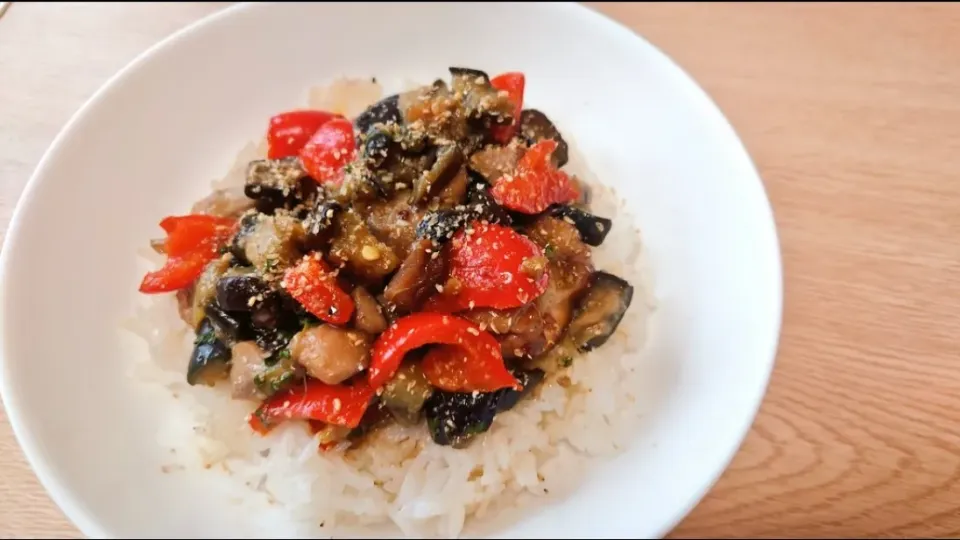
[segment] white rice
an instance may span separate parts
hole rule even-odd
[[[151,354],[135,363],[132,375],[139,383],[172,395],[157,440],[178,459],[164,470],[173,474],[215,474],[226,478],[224,496],[237,503],[261,506],[265,498],[274,512],[260,518],[290,524],[289,535],[326,536],[376,524],[392,524],[407,536],[458,537],[467,522],[474,521],[470,535],[511,520],[533,504],[564,495],[577,486],[589,460],[617,454],[635,438],[642,411],[645,368],[642,351],[652,302],[647,292],[640,235],[624,202],[610,189],[592,181],[571,146],[571,167],[592,189],[591,211],[615,221],[603,246],[594,251],[595,266],[620,276],[635,286],[634,300],[614,337],[596,351],[577,359],[564,374],[570,381],[563,387],[551,373],[536,398],[525,400],[513,410],[497,416],[491,429],[463,450],[433,445],[425,428],[389,427],[374,433],[368,442],[345,454],[317,452],[317,443],[299,422],[281,426],[265,438],[251,432],[244,419],[256,405],[232,400],[225,388],[188,387],[184,375],[194,333],[179,319],[173,295],[145,296],[127,327],[146,341]],[[345,80],[310,92],[309,106],[354,115],[381,96],[379,85],[357,80]],[[265,155],[265,142],[245,146],[227,177],[214,183],[214,188],[242,184],[247,162]],[[141,254],[152,268],[162,263],[162,259],[146,247]]]

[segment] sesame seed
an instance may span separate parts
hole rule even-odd
[[[467,331],[471,334],[475,336],[479,336],[480,335],[480,331],[475,328],[468,328]]]
[[[436,284],[435,286],[436,290],[440,293],[443,293],[444,287],[440,284]]]
[[[373,261],[379,259],[381,254],[379,249],[377,247],[370,245],[364,245],[361,251],[361,255],[363,259],[369,261]]]

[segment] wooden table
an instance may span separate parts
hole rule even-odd
[[[741,135],[759,167],[775,209],[783,250],[786,279],[785,317],[780,353],[766,401],[741,451],[718,485],[673,534],[677,536],[960,536],[960,32],[960,5],[657,4],[651,5],[602,4],[597,7],[633,27],[685,67],[717,101]],[[221,4],[113,4],[61,5],[16,3],[0,21],[0,228],[4,229],[23,186],[48,144],[75,110],[112,74],[161,37],[219,8]],[[72,537],[80,535],[48,498],[23,459],[5,417],[0,417],[0,537]]]

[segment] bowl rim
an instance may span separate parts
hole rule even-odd
[[[770,299],[776,317],[773,336],[762,336],[770,341],[768,359],[758,368],[763,368],[761,384],[751,390],[756,394],[751,401],[752,412],[740,419],[734,444],[726,450],[722,464],[709,478],[705,478],[701,489],[691,494],[688,502],[675,510],[674,515],[665,517],[653,536],[660,539],[680,524],[714,487],[739,451],[758,414],[769,387],[770,378],[777,359],[782,332],[784,283],[781,245],[773,206],[754,162],[742,140],[720,107],[686,70],[659,48],[629,27],[592,7],[576,3],[548,2],[552,9],[566,9],[582,17],[593,18],[595,23],[601,24],[624,40],[638,40],[649,47],[652,53],[675,70],[694,92],[719,114],[721,120],[733,135],[762,194],[765,205],[760,208],[771,229],[775,257],[771,262],[776,286]],[[91,110],[108,96],[110,90],[120,81],[149,61],[161,50],[208,25],[254,7],[265,2],[240,2],[206,15],[169,34],[143,51],[110,77],[83,103],[63,126],[45,151],[24,187],[12,213],[0,255],[0,299],[7,299],[9,269],[14,262],[10,247],[18,245],[25,213],[36,195],[37,189],[64,142],[71,136],[76,126]],[[19,398],[10,375],[5,334],[9,313],[6,300],[0,300],[0,396],[14,435],[27,462],[48,495],[68,519],[86,536],[98,538],[112,537],[52,471],[39,450],[40,444],[23,420]]]

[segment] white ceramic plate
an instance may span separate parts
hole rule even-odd
[[[135,255],[156,232],[158,218],[181,210],[208,190],[208,181],[224,174],[242,145],[260,136],[270,114],[304,101],[306,88],[343,74],[429,81],[457,64],[498,72],[522,69],[528,76],[528,102],[548,113],[575,141],[598,179],[615,187],[629,201],[645,237],[658,305],[648,349],[671,368],[658,402],[631,450],[598,468],[575,495],[527,517],[504,536],[662,536],[708,491],[737,449],[757,410],[774,360],[781,316],[781,274],[775,226],[760,180],[735,132],[701,89],[662,53],[623,27],[574,4],[382,4],[240,5],[195,24],[148,51],[106,84],[71,120],[46,153],[17,207],[2,255],[2,397],[19,441],[47,491],[84,533],[92,537],[248,536],[262,533],[190,475],[163,475],[152,422],[159,415],[125,377],[127,363],[117,323],[130,313],[140,276]]]

